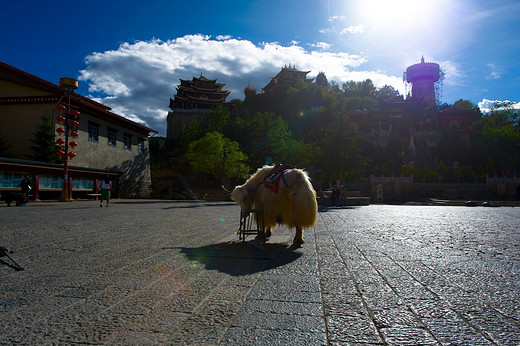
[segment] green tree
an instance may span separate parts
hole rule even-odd
[[[224,133],[224,130],[229,121],[230,113],[228,109],[223,107],[222,105],[218,105],[215,109],[211,110],[206,110],[202,120],[203,128],[204,133],[217,132]]]
[[[326,76],[324,72],[319,72],[317,76],[315,81],[317,85],[324,87],[324,86],[328,86],[328,81]]]
[[[475,124],[478,129],[477,141],[481,143],[485,143],[489,154],[499,171],[520,171],[520,127],[519,123],[520,115],[520,110],[515,108],[512,102],[501,102],[495,104],[493,108],[489,114],[485,115]]]
[[[320,138],[314,144],[318,149],[315,160],[322,169],[321,175],[323,179],[330,180],[342,180],[355,181],[366,177],[365,169],[367,168],[370,162],[366,157],[362,155],[361,150],[357,144],[357,138],[349,127],[343,118],[322,129]]]
[[[459,99],[459,100],[454,103],[454,106],[460,109],[469,110],[475,109],[477,106],[470,101],[468,100]]]
[[[190,144],[186,153],[189,164],[194,172],[207,173],[218,179],[222,182],[227,178],[246,178],[249,168],[246,162],[248,158],[244,153],[240,151],[238,143],[226,138],[219,132],[210,132],[200,139],[195,141]]]
[[[387,101],[403,100],[403,97],[396,89],[391,86],[387,85],[377,89],[375,93],[376,97],[378,101],[386,100]]]
[[[0,157],[9,157],[11,156],[10,151],[10,144],[1,136],[1,132],[0,134]]]
[[[467,165],[461,167],[457,173],[457,177],[460,182],[465,183],[472,183],[475,181],[476,175],[471,167]]]
[[[448,173],[448,169],[446,165],[443,161],[441,161],[437,164],[436,169],[436,171],[437,175],[442,182],[446,182],[446,180]]]
[[[30,158],[37,161],[49,163],[55,163],[57,160],[56,152],[57,148],[55,141],[55,137],[51,120],[47,115],[42,116],[40,124],[37,126],[37,130],[33,134],[33,138],[30,140],[33,145],[31,147],[31,155],[29,155]]]
[[[206,134],[210,132],[214,132],[225,133],[228,124],[230,120],[230,114],[229,110],[220,105],[213,109],[207,109],[204,114],[199,117],[190,124],[184,128],[183,132],[179,139],[179,150],[185,153],[189,145],[189,144],[201,138]]]

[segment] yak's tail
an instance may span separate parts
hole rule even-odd
[[[311,183],[304,172],[302,172],[296,176],[296,184],[297,188],[294,200],[294,213],[297,217],[299,225],[304,228],[312,227],[316,224],[318,207],[316,197],[316,193]]]

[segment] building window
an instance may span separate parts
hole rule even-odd
[[[130,150],[131,148],[131,135],[126,133],[124,133],[123,136],[123,147]]]
[[[39,178],[39,188],[42,189],[59,189],[63,187],[63,178],[62,176],[52,175],[40,175]]]
[[[24,174],[20,173],[2,172],[0,172],[0,188],[14,188],[19,189],[20,187],[20,183],[24,178]]]
[[[89,121],[88,124],[88,139],[89,141],[98,142],[99,140],[99,127],[100,125]]]
[[[140,154],[144,154],[145,150],[144,143],[144,139],[142,138],[138,138],[137,149],[138,147],[138,153]]]
[[[116,136],[117,132],[115,129],[109,128],[107,130],[107,144],[110,146],[116,146]]]
[[[75,190],[90,190],[90,191],[95,189],[95,183],[94,179],[90,178],[78,178],[74,177],[72,180],[72,189]]]

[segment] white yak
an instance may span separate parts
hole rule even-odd
[[[297,246],[304,244],[303,229],[314,226],[316,222],[318,209],[315,191],[306,172],[302,170],[280,165],[276,166],[265,166],[259,169],[242,185],[235,187],[231,194],[231,198],[243,209],[259,209],[263,210],[266,237],[271,236],[271,229],[278,224],[282,224],[292,228],[296,228],[296,234],[292,243]]]

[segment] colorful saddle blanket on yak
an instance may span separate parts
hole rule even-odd
[[[282,181],[287,188],[288,186],[284,178],[285,171],[295,168],[291,165],[283,164],[279,164],[274,167],[264,179],[264,183],[265,187],[270,189],[274,192],[277,193],[279,189],[280,181]]]

